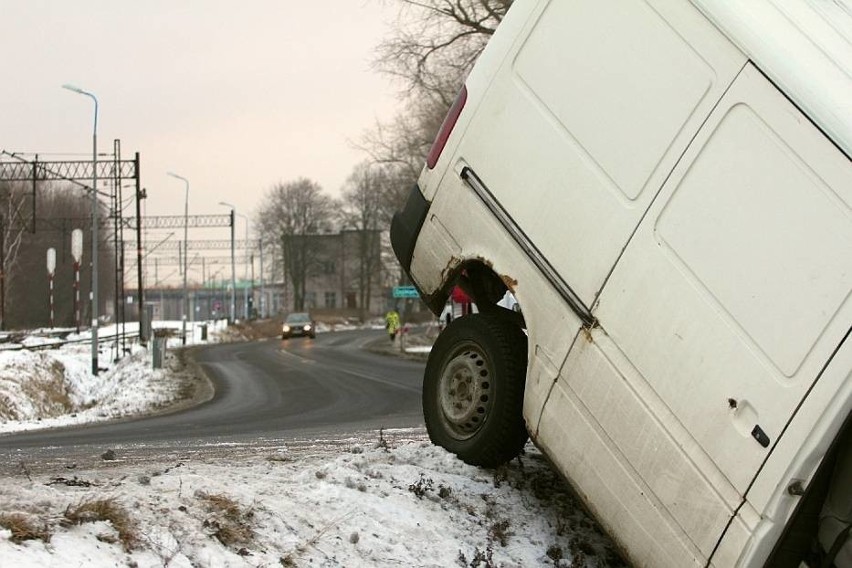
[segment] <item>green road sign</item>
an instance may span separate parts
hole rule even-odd
[[[417,290],[414,286],[398,286],[393,288],[393,298],[415,298],[419,297]]]

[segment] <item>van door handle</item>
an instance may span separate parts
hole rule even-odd
[[[759,424],[754,423],[759,419],[759,414],[752,404],[745,400],[738,400],[734,398],[728,398],[727,401],[732,417],[734,425],[742,435],[750,434],[762,447],[767,448],[771,442],[769,437]],[[749,431],[749,424],[755,425]]]
[[[765,448],[769,446],[770,442],[770,438],[759,425],[755,425],[751,433],[752,437],[754,437],[761,446]]]

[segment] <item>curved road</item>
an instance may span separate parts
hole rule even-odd
[[[0,436],[0,454],[11,460],[31,451],[56,455],[74,446],[175,448],[224,444],[255,444],[261,441],[282,441],[315,437],[340,438],[354,433],[385,428],[416,428],[422,425],[420,394],[424,364],[364,351],[366,344],[386,336],[384,331],[362,331],[321,334],[315,340],[299,338],[219,345],[200,348],[194,356],[214,385],[215,395],[209,401],[180,412],[130,420],[54,430],[29,432]]]

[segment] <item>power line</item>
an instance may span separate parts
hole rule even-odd
[[[186,218],[186,226],[189,228],[207,228],[230,227],[230,216],[226,214],[208,214],[206,215],[191,215]],[[160,229],[183,228],[185,224],[185,219],[184,215],[171,215],[167,216],[147,216],[142,219],[142,228],[147,229]],[[123,219],[125,226],[136,229],[136,220],[133,218]]]
[[[46,218],[38,217],[33,221],[40,231],[65,231],[69,227],[87,227],[91,225],[91,217],[56,217]],[[212,215],[198,215],[190,216],[186,219],[188,228],[214,228],[230,226],[230,216],[225,214],[214,214]],[[142,219],[142,229],[160,229],[183,228],[185,219],[183,215],[171,215],[169,216],[148,216]],[[121,220],[123,228],[136,229],[137,223],[135,218],[124,216]],[[99,219],[99,228],[110,228],[115,220],[102,215]],[[25,226],[30,220],[20,219],[16,221]]]
[[[189,240],[186,247],[190,250],[221,250],[230,249],[231,244],[231,240]],[[179,250],[183,248],[183,241],[173,241],[163,242],[159,247],[160,250],[168,251]],[[254,249],[258,244],[257,240],[239,240],[234,242],[235,249]],[[136,241],[125,241],[124,243],[126,248],[136,248]]]
[[[182,258],[174,256],[157,256],[148,260],[149,263],[156,259],[159,266],[167,266],[182,265]],[[226,267],[230,265],[230,256],[221,256],[217,257],[204,257],[204,260],[209,269],[212,265],[217,267],[222,266]],[[246,263],[251,262],[252,256],[235,257],[236,263]],[[193,261],[192,259],[189,263],[190,268],[194,267],[196,268],[202,265],[200,259]]]

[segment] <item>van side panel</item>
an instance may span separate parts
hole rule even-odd
[[[721,103],[702,138],[674,173],[619,263],[601,298],[597,316],[611,338],[739,493],[743,495],[797,407],[828,359],[841,342],[852,320],[852,168],[848,159],[803,116],[753,67],[748,67]]]
[[[650,488],[613,443],[585,402],[571,389],[554,387],[541,416],[536,444],[546,452],[563,472],[595,516],[628,555],[632,564],[638,567],[681,568],[704,566],[706,557],[690,540]],[[612,403],[613,412],[623,411],[624,419],[642,415],[642,406],[637,404],[634,411]],[[660,440],[649,437],[636,450],[652,453],[659,445]],[[679,484],[673,467],[670,474],[663,473],[655,483]],[[582,371],[605,370],[597,367],[606,363],[588,360],[583,362]],[[641,421],[634,425],[638,433],[647,433],[648,416],[643,416]],[[614,380],[609,376],[592,375],[593,378]],[[609,385],[613,389],[619,385]]]
[[[688,3],[663,1],[611,2],[547,2],[526,39],[510,54],[476,112],[458,151],[503,206],[552,264],[587,307],[591,307],[608,274],[664,179],[746,59]]]
[[[624,538],[639,564],[666,565],[643,539],[621,529],[625,514],[641,519],[659,517],[662,526],[688,540],[694,558],[708,558],[730,517],[780,438],[795,411],[846,334],[852,317],[852,168],[849,161],[754,68],[748,65],[722,100],[664,186],[603,290],[595,313],[602,327],[588,336],[592,344],[572,349],[542,414],[539,438],[591,502],[596,505],[618,539]],[[579,412],[595,434],[580,458],[567,438]],[[744,506],[735,526],[739,545],[760,516]],[[623,471],[626,478],[608,473],[605,480],[589,480],[587,471]],[[621,469],[612,469],[611,455],[617,459]],[[615,494],[623,510],[611,502]]]

